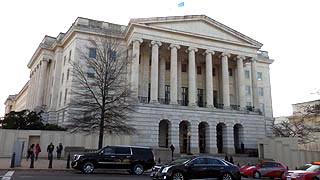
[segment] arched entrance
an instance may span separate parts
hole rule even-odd
[[[171,126],[169,121],[167,120],[161,120],[159,124],[159,139],[158,144],[159,142],[159,147],[164,147],[168,148],[169,146],[169,134],[170,130],[169,132],[170,126]]]
[[[187,135],[190,135],[190,123],[187,121],[182,121],[179,125],[179,141],[180,149],[180,153],[188,153],[188,152],[190,149],[190,136]]]
[[[199,152],[201,153],[205,153],[209,152],[207,150],[209,140],[208,136],[209,138],[209,127],[208,123],[204,122],[201,122],[198,126],[198,131],[199,135],[198,133],[199,139]]]
[[[224,123],[220,123],[216,126],[217,138],[217,143],[218,153],[223,153],[223,147],[225,139],[224,140],[224,135],[226,132],[225,133],[226,129],[225,130],[226,126]]]
[[[234,135],[234,140],[235,152],[238,153],[244,153],[244,130],[242,125],[240,124],[235,124],[233,129]]]

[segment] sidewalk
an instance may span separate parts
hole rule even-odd
[[[62,159],[58,160],[54,158],[52,162],[52,168],[48,168],[49,164],[49,160],[46,158],[40,158],[36,161],[34,161],[34,168],[30,168],[30,164],[31,162],[30,158],[27,162],[25,158],[23,158],[21,162],[21,166],[19,167],[10,168],[11,162],[11,158],[0,158],[0,170],[13,170],[11,169],[18,170],[33,170],[31,169],[37,170],[41,170],[60,171],[69,171],[73,170],[71,166],[71,161],[70,164],[70,169],[68,169],[66,168],[67,164],[67,160]]]

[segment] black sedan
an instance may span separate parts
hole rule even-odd
[[[228,162],[218,158],[207,156],[198,156],[196,157],[186,157],[177,159],[165,165],[155,165],[152,169],[150,176],[153,180],[176,180],[197,179],[208,179],[233,180],[240,180],[241,178],[240,171],[238,167]]]

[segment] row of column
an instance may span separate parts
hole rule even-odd
[[[170,56],[170,104],[178,104],[178,63],[177,52],[180,48],[180,46],[176,44],[170,44],[171,55]],[[196,84],[196,62],[195,55],[198,49],[194,47],[189,47],[188,50],[188,88],[189,106],[196,106],[197,89]],[[152,50],[151,81],[150,103],[154,104],[158,103],[158,79],[159,49],[162,43],[158,41],[151,41]],[[213,85],[212,70],[213,66],[212,57],[215,53],[215,51],[209,49],[205,51],[206,75],[206,97],[207,107],[213,108]],[[231,55],[227,53],[223,53],[219,56],[221,57],[222,71],[222,91],[224,108],[226,109],[230,108],[230,97],[228,65],[228,61]],[[131,81],[133,89],[136,93],[138,92],[139,70],[140,44],[144,41],[141,39],[133,39],[133,59]],[[240,109],[242,110],[246,108],[245,95],[245,89],[243,61],[245,60],[245,56],[236,56],[237,63],[238,91]],[[253,100],[253,105],[255,108],[259,108],[256,62],[253,58],[251,65]]]
[[[28,90],[29,94],[28,98],[28,105],[26,105],[30,108],[42,108],[44,100],[45,88],[45,84],[47,72],[47,68],[49,60],[50,59],[44,58],[40,61],[39,66],[38,68],[37,66],[30,76],[29,86]]]

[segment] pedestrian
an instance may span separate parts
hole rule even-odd
[[[48,156],[48,160],[50,160],[52,158],[54,149],[54,144],[53,146],[52,141],[47,147]]]
[[[41,152],[41,148],[39,144],[38,143],[35,147],[35,156],[36,154],[35,160],[39,159],[38,158],[39,153]]]
[[[32,154],[33,156],[34,150],[34,144],[33,144],[28,148],[27,153],[26,161],[27,159],[27,162],[30,157],[31,159]]]
[[[60,144],[56,147],[57,157],[57,159],[60,159],[61,157],[61,152],[62,154],[63,147],[62,143],[58,143]]]

